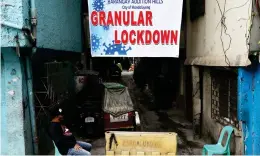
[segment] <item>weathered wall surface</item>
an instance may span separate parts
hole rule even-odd
[[[243,124],[244,141],[245,145],[244,150],[245,148],[245,154],[248,155],[259,155],[260,153],[260,117],[259,115],[260,107],[259,103],[260,99],[259,93],[260,89],[259,90],[260,84],[259,86],[260,78],[260,64],[257,62],[252,65],[245,68],[239,68],[238,71],[238,85],[239,83],[238,92],[238,118]]]
[[[29,45],[27,40],[20,29],[25,26],[30,27],[29,14],[29,0],[5,0],[1,2],[1,64],[2,69],[1,74],[1,86],[2,90],[1,95],[1,151],[0,155],[13,155],[20,154],[18,155],[32,154],[32,139],[30,127],[31,127],[28,109],[27,93],[27,88],[24,77],[23,64],[22,60],[17,55],[14,47],[16,47],[17,43],[14,37],[18,37],[20,47],[26,47]],[[40,1],[36,0],[36,5],[38,21],[37,30],[37,46],[40,48],[44,48],[62,51],[82,52],[81,21],[81,0],[46,0]]]
[[[40,48],[44,48],[58,50],[80,52],[82,51],[82,39],[81,8],[81,0],[54,0],[56,1],[48,0],[42,1],[36,1],[37,17],[37,46]],[[30,26],[29,11],[29,0],[5,0],[1,6],[2,11],[1,16],[1,23],[2,27],[1,32],[1,47],[16,47],[15,36],[18,35],[19,39],[19,43],[21,47],[27,46],[28,43],[25,37],[21,31],[22,26]]]
[[[24,125],[23,104],[23,100],[22,79],[22,73],[21,68],[20,61],[15,51],[11,48],[1,48],[1,68],[2,66],[1,75],[1,121],[1,155],[25,155],[25,141],[24,134],[25,130]]]
[[[202,130],[203,136],[205,136],[214,140],[215,144],[216,143],[219,137],[219,135],[221,131],[224,126],[220,124],[213,119],[211,117],[211,83],[210,68],[205,68],[203,75],[203,112]],[[243,139],[241,131],[235,129],[235,133],[234,134],[231,138],[231,151],[235,153],[233,154],[239,155],[243,155],[244,150]],[[207,141],[210,142],[210,141],[211,140]]]
[[[18,35],[20,44],[20,46],[25,46],[27,42],[22,32],[21,33],[21,28],[26,25],[28,26],[29,22],[28,20],[29,18],[29,4],[28,6],[29,0],[5,0],[1,5],[1,47],[15,47],[16,45],[15,39],[14,39],[16,35]]]
[[[37,33],[37,46],[40,48],[47,48],[57,50],[71,51],[80,52],[82,51],[82,37],[81,10],[81,0],[42,0],[36,1],[37,14],[38,18]]]
[[[249,19],[251,15],[251,0],[230,0],[226,1],[220,0],[205,0],[205,15],[192,22],[190,21],[190,17],[189,0],[188,0],[187,7],[187,47],[187,58],[185,62],[187,64],[199,65],[214,66],[245,66],[250,64],[250,61],[248,59],[248,50],[247,39],[249,27]]]

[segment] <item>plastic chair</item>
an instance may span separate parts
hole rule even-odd
[[[59,151],[54,142],[53,140],[53,144],[55,148],[55,151],[54,155],[57,156],[62,156]]]
[[[222,155],[227,154],[225,155],[230,155],[230,145],[229,147],[231,135],[234,129],[232,128],[234,127],[229,126],[225,126],[222,130],[217,144],[209,145],[204,145],[202,153],[202,155],[206,155],[207,152],[207,155],[211,155],[215,154],[217,155],[221,154]],[[226,142],[224,148],[222,145],[222,141],[225,133],[227,133],[228,134]]]

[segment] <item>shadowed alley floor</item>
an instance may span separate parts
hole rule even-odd
[[[200,155],[202,148],[205,143],[200,140],[194,140],[192,130],[192,124],[186,120],[183,112],[172,108],[171,110],[163,111],[155,111],[149,109],[149,105],[152,105],[153,101],[151,96],[152,96],[148,89],[142,93],[136,88],[132,78],[132,72],[123,72],[122,77],[123,83],[128,86],[130,94],[137,110],[138,110],[140,116],[141,124],[141,131],[148,132],[176,132],[178,135],[178,140],[177,155]],[[92,155],[105,155],[105,138],[100,138],[93,141],[92,144],[93,146]]]

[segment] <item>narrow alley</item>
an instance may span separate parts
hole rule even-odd
[[[177,153],[179,155],[200,155],[204,144],[206,143],[201,140],[193,140],[192,124],[186,120],[183,112],[176,109],[169,110],[165,111],[155,111],[148,107],[153,106],[153,96],[147,87],[142,93],[141,91],[136,87],[132,77],[133,72],[126,72],[126,71],[122,73],[122,82],[128,87],[131,97],[140,116],[141,124],[140,131],[147,132],[174,132],[178,134],[178,138]],[[101,155],[105,154],[105,138],[94,139],[92,143],[94,150],[93,148],[92,155]]]
[[[184,155],[218,154],[237,155],[260,155],[260,104],[260,92],[259,88],[260,76],[260,0],[131,0],[2,0],[1,5],[1,101],[0,114],[1,146],[0,155],[41,155],[56,154],[69,155],[82,146],[82,152],[98,155],[112,154],[147,155],[153,154]],[[79,145],[78,139],[93,144],[93,150],[83,144]]]

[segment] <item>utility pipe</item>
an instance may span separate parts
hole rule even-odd
[[[29,56],[27,56],[26,59],[26,64],[27,78],[28,96],[29,100],[29,104],[30,114],[31,124],[33,143],[33,151],[35,155],[38,155],[38,143],[37,130],[35,118],[34,100],[33,89],[32,72],[31,61]],[[37,14],[36,9],[35,0],[30,0],[30,9],[31,27],[31,32],[35,43],[32,48],[32,54],[36,52],[36,34],[37,18]]]
[[[33,151],[35,155],[38,155],[38,143],[36,127],[35,116],[34,104],[33,89],[32,72],[30,57],[28,56],[26,56],[26,66],[27,82],[27,87],[28,97],[29,107],[31,128],[33,141]]]

